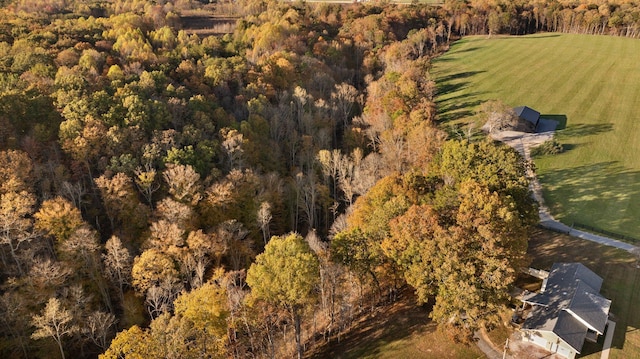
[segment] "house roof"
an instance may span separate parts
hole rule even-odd
[[[532,293],[524,297],[522,301],[534,305],[533,309],[523,324],[523,329],[549,331],[554,333],[579,353],[589,328],[594,331],[603,334],[607,322],[611,301],[601,296],[599,292],[603,279],[580,263],[555,263],[550,271],[544,291],[537,293]]]
[[[513,108],[518,117],[534,124],[535,125],[537,125],[540,117],[540,113],[537,111],[533,109],[526,106],[521,106]]]

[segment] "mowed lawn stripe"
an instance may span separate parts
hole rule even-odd
[[[538,173],[543,184],[545,198],[555,215],[567,224],[580,223],[640,239],[640,61],[640,41],[628,38],[569,34],[538,34],[518,37],[468,37],[454,44],[448,52],[434,61],[432,73],[438,85],[439,93],[437,99],[440,117],[457,126],[476,121],[475,113],[482,102],[496,98],[512,106],[527,105],[547,114],[567,116],[566,128],[558,132],[558,140],[568,148],[564,154],[535,159]],[[464,74],[451,81],[450,75]]]

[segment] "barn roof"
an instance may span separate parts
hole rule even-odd
[[[526,106],[518,106],[520,107],[515,107],[514,110],[518,117],[529,122],[535,124],[533,125],[537,125],[540,117],[540,113],[537,111],[533,109]]]

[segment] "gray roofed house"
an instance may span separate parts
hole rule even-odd
[[[606,328],[611,301],[603,297],[599,293],[603,280],[581,263],[555,263],[544,281],[540,293],[529,293],[523,297],[522,301],[532,307],[526,317],[521,329],[526,339],[552,352],[571,359],[581,351],[585,339],[596,342],[598,336],[603,334]]]
[[[538,126],[539,121],[540,117],[540,113],[537,111],[533,109],[526,106],[518,106],[520,107],[515,107],[514,110],[516,114],[519,118],[528,122],[532,124],[534,129]]]

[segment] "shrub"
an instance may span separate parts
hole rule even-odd
[[[549,155],[553,155],[561,153],[564,151],[564,147],[554,138],[549,140],[536,147],[532,148],[531,152],[531,156],[535,157]]]

